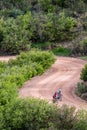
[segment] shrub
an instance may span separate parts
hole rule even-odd
[[[2,130],[6,130],[4,128],[5,122],[3,114],[3,108],[4,107],[0,106],[0,129]]]
[[[0,62],[0,68],[5,68],[6,66],[6,62]]]
[[[14,8],[7,13],[9,13],[9,17],[12,17],[17,18],[18,16],[23,14],[23,12],[19,9]]]
[[[5,111],[5,121],[7,130],[10,128],[10,130],[51,130],[49,129],[58,130],[73,130],[74,125],[75,125],[77,120],[75,114],[74,115],[75,109],[76,108],[71,107],[69,108],[68,106],[64,105],[63,107],[59,108],[56,106],[52,104],[47,104],[49,103],[44,100],[31,98],[27,99],[20,99],[14,102],[13,105],[12,104],[10,108],[8,108],[10,106],[7,106],[7,108]],[[8,125],[7,123],[8,121]]]
[[[1,51],[5,54],[19,54],[20,52],[25,50],[25,52],[28,48],[27,49],[28,45],[29,45],[31,44],[30,39],[32,34],[32,30],[34,29],[30,29],[31,27],[29,29],[31,30],[28,30],[28,28],[31,21],[31,13],[27,13],[26,15],[21,15],[16,18],[17,19],[11,18],[6,19],[8,20],[4,20],[4,18],[0,19],[0,32],[2,35],[0,39],[1,39],[0,46]],[[12,12],[15,13],[19,13],[17,12],[15,11],[18,11],[19,10],[14,10],[15,12]],[[15,18],[17,14],[12,14],[10,15],[16,15],[14,16]]]
[[[0,74],[3,73],[6,66],[6,63],[4,62],[0,62]]]
[[[10,116],[8,117],[10,117],[9,120],[9,126],[11,129],[12,130],[21,130],[19,129],[24,130],[40,130],[42,128],[49,128],[50,119],[49,121],[51,114],[51,109],[52,109],[49,104],[45,101],[37,99],[35,99],[31,98],[26,100],[22,99],[21,101],[21,99],[16,101],[11,108],[9,112],[9,113],[8,112],[7,110],[7,112]],[[8,120],[7,118],[6,116],[6,120]]]
[[[77,121],[74,126],[74,129],[72,130],[87,130],[87,111],[83,110],[79,110],[81,111],[78,111],[76,115],[77,117]]]
[[[87,39],[84,39],[84,40],[80,42],[81,50],[86,56],[87,52]]]
[[[53,121],[55,125],[58,130],[71,130],[72,129],[73,130],[73,128],[75,124],[77,119],[76,118],[75,113],[74,115],[75,111],[75,108],[73,107],[68,107],[67,105],[63,105],[62,107],[57,109],[57,111],[54,110],[55,113],[53,115]]]
[[[83,82],[82,83],[78,83],[77,86],[76,94],[77,93],[80,97],[83,93],[87,92],[87,88]]]
[[[18,58],[14,60],[10,60],[8,63],[0,62],[0,101],[1,105],[3,105],[7,104],[13,100],[14,100],[14,96],[16,99],[17,94],[18,90],[17,92],[18,88],[20,88],[24,83],[24,82],[37,75],[41,74],[48,68],[49,68],[54,61],[54,55],[52,53],[43,51],[44,52],[38,51],[31,51],[28,53],[22,53],[17,57]]]
[[[87,81],[87,63],[84,68],[82,70],[80,78],[84,81]]]
[[[31,98],[27,99],[18,99],[11,103],[5,106],[7,107],[0,113],[0,117],[2,117],[2,120],[0,120],[1,121],[5,120],[4,121],[4,127],[2,123],[2,129],[5,130],[52,130],[50,129],[55,130],[87,130],[87,111],[81,111],[75,112],[75,108],[73,107],[69,107],[65,105],[59,108],[56,105],[50,104],[44,100],[38,99]],[[4,117],[3,115],[4,112]]]
[[[76,55],[81,55],[79,56],[83,55],[86,55],[87,53],[87,39],[86,38],[81,40],[81,38],[77,39],[72,42],[73,44],[72,53],[74,53]]]
[[[4,106],[5,105],[9,103],[10,102],[15,101],[16,98],[18,94],[17,92],[18,92],[16,83],[12,82],[9,81],[11,80],[4,81],[6,80],[0,80],[0,105]]]
[[[71,54],[71,50],[67,48],[65,48],[61,46],[57,47],[59,48],[55,48],[51,51],[56,55],[63,56],[70,56]]]
[[[84,92],[81,96],[81,98],[87,101],[87,90],[85,94]]]

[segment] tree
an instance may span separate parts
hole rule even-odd
[[[31,42],[30,41],[30,37],[31,39],[33,29],[31,28],[34,26],[31,26],[31,20],[32,18],[31,13],[27,13],[26,15],[21,15],[16,19],[10,18],[5,21],[3,20],[5,19],[1,19],[0,21],[1,25],[1,28],[0,28],[2,32],[3,36],[1,40],[2,40],[0,44],[0,45],[2,52],[10,54],[16,54],[20,53],[21,50],[27,50],[27,44],[28,46]]]

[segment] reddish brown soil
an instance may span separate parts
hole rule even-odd
[[[0,61],[8,61],[10,59],[15,59],[17,57],[15,56],[3,56],[1,57],[0,55]]]
[[[57,57],[57,59],[56,61],[49,70],[42,75],[41,76],[37,76],[33,78],[29,81],[28,80],[20,90],[19,92],[19,96],[23,98],[26,97],[32,97],[44,99],[49,100],[47,101],[52,102],[52,97],[55,91],[59,89],[57,88],[61,88],[63,97],[62,96],[62,101],[58,101],[58,105],[62,106],[60,105],[66,104],[70,106],[75,106],[78,110],[79,108],[86,109],[87,107],[87,102],[85,101],[84,101],[75,95],[74,91],[77,84],[80,79],[80,74],[83,67],[86,62],[80,59],[64,57]],[[1,60],[3,59],[1,58],[0,58]],[[4,59],[7,60],[7,59],[8,58]]]

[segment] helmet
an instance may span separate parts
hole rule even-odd
[[[61,93],[61,89],[60,88],[57,92],[57,93]]]

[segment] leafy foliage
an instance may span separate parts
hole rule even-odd
[[[61,46],[57,47],[59,48],[55,48],[51,51],[56,55],[63,56],[70,56],[71,54],[71,50],[67,48],[65,48]]]
[[[0,29],[2,33],[1,32],[2,36],[1,34],[2,37],[0,39],[1,39],[0,48],[3,53],[11,54],[15,54],[20,53],[21,50],[27,50],[27,44],[30,44],[30,39],[32,34],[33,33],[28,31],[30,30],[26,29],[29,27],[29,22],[31,18],[31,14],[29,13],[24,16],[22,16],[22,15],[17,18],[17,20],[12,19],[14,18],[9,18],[8,20],[4,21],[3,17],[0,21]]]
[[[9,112],[10,119],[9,120],[9,127],[13,130],[18,130],[22,129],[20,130],[26,130],[24,129],[29,130],[29,129],[32,130],[30,129],[37,130],[42,128],[46,128],[49,127],[49,119],[51,115],[51,111],[52,111],[50,106],[47,102],[35,99],[34,99],[30,98],[32,99],[23,100],[19,100],[14,103]]]
[[[56,43],[63,41],[70,41],[76,37],[82,30],[86,31],[87,26],[86,21],[86,14],[87,0],[54,0],[13,0],[0,0],[0,53],[5,54],[3,55],[10,54],[18,54],[22,51],[29,51],[31,47],[31,44],[42,43],[44,44],[38,47],[41,49],[48,49],[52,47]],[[52,53],[46,52],[39,52],[35,50],[28,53],[22,53],[18,56],[16,60],[10,60],[8,63],[0,62],[0,129],[3,130],[52,130],[87,130],[87,112],[80,112],[76,113],[74,108],[69,108],[66,106],[61,107],[63,108],[58,108],[52,104],[49,105],[47,102],[39,100],[33,99],[21,100],[23,99],[18,99],[18,88],[22,86],[25,81],[39,74],[42,74],[45,70],[49,68],[54,61],[54,57]],[[73,46],[75,45],[74,52],[78,53],[87,54],[87,41],[86,39],[81,42],[76,42]],[[70,55],[71,51],[62,47],[53,50],[53,52],[59,54]],[[86,65],[81,74],[81,78],[85,83],[87,80],[86,72],[87,68]],[[80,91],[83,92],[85,88],[81,83],[80,86]]]
[[[82,130],[84,128],[86,130],[86,126],[87,111],[80,111],[75,113],[75,108],[71,107],[69,109],[69,107],[65,105],[60,108],[59,108],[52,104],[48,104],[46,101],[38,99],[30,98],[28,99],[20,99],[16,100],[13,104],[10,104],[10,109],[7,105],[7,109],[4,110],[4,120],[5,126],[3,128],[7,130],[21,130],[32,130],[30,129],[37,130],[48,130],[52,129],[57,130],[75,130],[80,128]]]
[[[12,101],[17,97],[18,92],[18,88],[22,86],[24,83],[24,82],[37,75],[41,74],[47,69],[54,63],[54,55],[52,53],[43,51],[42,52],[40,51],[31,51],[27,53],[24,53],[24,52],[20,54],[17,58],[18,59],[12,60],[10,60],[7,64],[3,62],[4,63],[0,62],[0,104],[3,105],[7,104]]]
[[[87,65],[84,65],[86,66],[82,69],[81,78],[83,81],[87,81]]]
[[[66,13],[66,11],[61,10],[62,7],[66,8],[66,5],[70,5],[70,0],[69,2],[66,0],[62,1],[58,0],[54,1],[50,0],[46,1],[42,0],[36,1],[38,0],[32,0],[34,1],[28,0],[30,1],[26,0],[20,1],[21,0],[11,1],[5,1],[5,2],[1,0],[1,4],[0,17],[1,15],[0,22],[0,52],[3,54],[18,54],[22,51],[26,51],[30,49],[31,44],[39,42],[43,42],[43,44],[48,42],[52,42],[53,43],[57,41],[57,42],[64,41],[68,41],[73,39],[76,35],[75,30],[77,27],[77,20],[71,14],[71,16]]]
[[[78,83],[77,88],[77,92],[76,90],[77,95],[81,96],[83,93],[87,92],[87,86],[82,82],[83,83]]]
[[[78,84],[76,94],[77,92],[77,96],[78,94],[82,99],[87,100],[87,65],[85,65],[84,68],[83,67],[80,77],[82,81],[83,79],[83,82],[79,83]]]
[[[86,121],[87,117],[87,112],[84,110],[82,110],[77,113],[77,118],[78,120],[74,127],[74,130],[86,130],[87,128],[87,119]]]
[[[81,44],[81,48],[83,53],[86,55],[87,53],[87,39],[85,39],[79,44]]]

